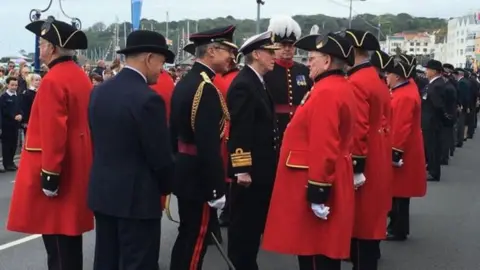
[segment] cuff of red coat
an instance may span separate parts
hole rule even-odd
[[[403,150],[396,148],[392,148],[392,160],[394,163],[398,163],[399,161],[403,159],[403,154],[404,154]]]
[[[61,174],[59,172],[55,172],[43,169],[41,170],[42,174],[53,175],[57,176]]]
[[[366,164],[366,160],[367,158],[366,156],[352,155],[352,158],[353,172],[356,174],[364,173]]]
[[[325,204],[328,200],[330,195],[332,184],[328,183],[314,181],[312,180],[308,180],[307,189],[307,201],[311,203],[318,204]]]

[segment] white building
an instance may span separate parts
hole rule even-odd
[[[475,54],[475,38],[480,35],[480,10],[464,16],[452,19],[448,21],[447,44],[447,57],[446,61],[457,67],[465,67],[466,60],[473,58]]]
[[[436,45],[435,43],[434,49],[433,58],[443,63],[449,63],[448,60],[447,43],[437,43]]]
[[[401,32],[403,33],[398,33],[391,36],[387,36],[386,41],[385,47],[385,52],[391,54],[395,54],[397,50],[401,50],[402,53],[419,56],[424,55],[430,55],[434,53],[435,43],[435,35],[424,32]]]

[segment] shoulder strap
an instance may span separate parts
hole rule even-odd
[[[191,115],[191,128],[195,133],[195,122],[196,116],[203,92],[206,83],[210,84],[214,87],[217,92],[221,105],[223,116],[221,122],[219,123],[221,132],[220,137],[223,137],[226,131],[228,125],[225,124],[225,122],[230,120],[230,115],[225,100],[222,95],[220,91],[217,89],[208,76],[205,72],[201,72],[200,74],[203,80],[198,87],[195,93],[192,104]]]

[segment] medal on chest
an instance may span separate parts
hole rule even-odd
[[[304,75],[298,75],[297,74],[296,79],[297,86],[306,86],[307,84],[306,79]]]

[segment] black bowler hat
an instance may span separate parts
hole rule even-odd
[[[381,70],[385,70],[390,69],[392,68],[394,64],[393,57],[382,51],[378,50],[371,55],[370,61],[372,65],[380,69]]]
[[[429,60],[425,66],[426,69],[429,69],[441,72],[443,71],[443,67],[441,62],[433,59],[431,60]]]
[[[186,45],[185,45],[183,49],[186,52],[192,55],[195,55],[196,47],[194,43],[190,43]]]
[[[255,35],[246,40],[242,46],[238,50],[240,54],[246,55],[254,51],[255,50],[263,49],[264,50],[277,50],[281,47],[274,44],[275,38],[273,32],[269,31],[259,34]]]
[[[447,71],[452,72],[454,70],[454,66],[453,65],[448,63],[444,63],[443,66],[444,70]]]
[[[190,35],[189,40],[195,44],[195,46],[199,46],[214,43],[220,43],[232,48],[237,49],[239,48],[233,43],[233,35],[235,30],[235,26],[231,25],[230,26],[218,28],[213,29],[202,32],[195,33]]]
[[[354,53],[352,45],[344,38],[339,35],[333,33],[329,33],[326,35],[317,35],[319,34],[305,36],[294,43],[294,46],[300,49],[308,51],[316,51],[330,55],[346,61],[349,66],[353,66],[354,62]]]
[[[27,25],[25,28],[36,35],[46,40],[54,45],[62,48],[74,50],[81,49],[87,49],[88,45],[88,41],[86,36],[84,32],[65,22],[57,20],[52,16],[50,16],[45,20],[41,20],[35,21]]]
[[[174,63],[175,56],[173,52],[169,50],[166,40],[164,36],[156,32],[147,30],[137,30],[130,33],[127,38],[127,43],[125,48],[116,52],[119,54],[123,54],[126,55],[146,52],[151,53],[155,53],[160,54],[165,56],[167,63]]]
[[[375,51],[380,50],[380,46],[379,42],[375,36],[371,33],[367,31],[364,31],[352,29],[348,29],[346,30],[345,31],[345,39],[346,39],[356,48],[369,51]]]
[[[390,65],[386,70],[386,72],[395,74],[401,76],[405,78],[410,78],[412,73],[416,66],[412,66],[407,63],[404,59],[400,57],[397,57],[393,59],[393,65]]]

